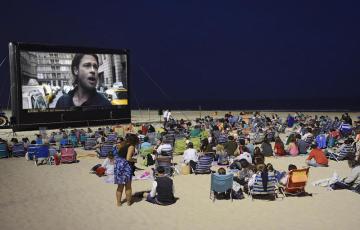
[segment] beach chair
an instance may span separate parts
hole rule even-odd
[[[276,141],[275,140],[276,135],[275,131],[268,131],[265,135],[268,140],[272,142]]]
[[[117,134],[115,133],[109,133],[107,137],[107,142],[116,143],[117,139]]]
[[[98,158],[106,158],[109,152],[113,152],[113,148],[114,144],[111,142],[105,142],[100,146],[100,150],[97,152]]]
[[[196,167],[194,173],[197,174],[210,174],[211,172],[210,168],[211,168],[213,160],[213,157],[211,155],[207,154],[203,155],[205,156],[200,156],[196,165]]]
[[[5,143],[0,143],[0,158],[5,158],[9,157],[9,153],[7,144]]]
[[[153,174],[154,178],[156,177],[158,172],[157,173],[157,168],[158,166],[162,166],[165,170],[165,175],[169,176],[169,177],[173,176],[174,170],[172,162],[172,159],[169,157],[164,156],[160,156],[156,158],[155,164],[155,168],[153,168]]]
[[[157,134],[158,133],[154,132],[149,133],[149,131],[146,135],[149,139],[149,143],[152,143],[150,144],[155,145],[156,143],[156,138]]]
[[[227,142],[228,140],[228,136],[226,134],[222,134],[222,133],[218,136],[217,143],[219,144],[223,144]]]
[[[24,143],[16,143],[13,145],[12,152],[12,156],[15,157],[24,157],[26,153],[24,145]]]
[[[35,163],[36,166],[41,165],[39,164],[49,163],[49,146],[47,145],[38,145],[35,151],[34,152],[33,159]]]
[[[171,149],[167,150],[169,149],[164,149],[164,151],[163,149],[159,155],[169,157],[172,159],[173,157],[173,150]]]
[[[314,140],[314,136],[312,135],[311,135],[307,136],[307,138],[305,140],[305,141],[308,145],[309,147],[311,145]]]
[[[309,168],[305,168],[303,169],[299,169],[293,170],[289,172],[289,176],[287,181],[286,186],[279,186],[279,192],[285,196],[298,196],[306,194],[305,190],[305,186],[306,186],[308,180]]]
[[[345,138],[346,138],[352,134],[352,126],[349,124],[344,123],[340,125],[339,129],[342,137]]]
[[[140,151],[140,155],[143,159],[144,160],[143,163],[144,166],[148,166],[150,162],[148,162],[148,158],[150,154],[151,155],[153,152],[153,148],[151,147],[144,147],[146,148],[141,148]]]
[[[266,189],[264,187],[262,178],[261,174],[258,174],[256,175],[254,185],[250,188],[249,189],[249,195],[251,196],[252,200],[257,199],[264,199],[275,200],[276,198],[276,191],[275,193],[276,185],[276,179],[274,173],[268,172],[268,179]]]
[[[35,144],[31,144],[28,147],[28,149],[27,153],[28,157],[27,160],[33,160],[34,156],[36,152],[40,146],[40,145]]]
[[[186,149],[186,139],[184,138],[180,138],[182,139],[177,139],[175,142],[174,149],[174,153],[177,154],[183,154]]]
[[[69,136],[69,140],[71,144],[72,144],[74,148],[78,146],[78,140],[76,134],[72,134],[70,135]]]
[[[328,148],[332,148],[332,147],[336,146],[337,142],[337,141],[334,137],[330,136],[329,135],[328,140],[327,146]]]
[[[259,133],[255,133],[253,141],[254,144],[260,144],[264,141],[265,135],[264,133],[258,132]]]
[[[96,146],[96,139],[94,138],[87,138],[85,142],[84,149],[87,150],[93,150],[94,146]]]
[[[164,135],[163,139],[165,143],[168,143],[172,145],[173,147],[175,143],[175,135],[173,134],[167,134],[165,135]]]
[[[61,147],[60,154],[61,152],[61,158],[60,163],[75,163],[76,161],[76,153],[73,146],[72,145],[69,145]]]
[[[325,150],[325,154],[327,155],[328,159],[335,160],[337,162],[339,162],[340,161],[339,156],[339,155],[334,152]]]
[[[323,149],[327,147],[326,141],[327,143],[327,138],[325,134],[319,134],[316,138],[315,140],[319,148]]]
[[[212,173],[211,176],[210,195],[210,199],[212,199],[214,203],[215,201],[216,197],[214,192],[221,193],[229,192],[231,201],[232,201],[232,194],[231,190],[233,185],[233,174],[221,175],[220,175],[217,173]]]
[[[80,135],[80,142],[82,146],[84,146],[87,139],[87,135],[83,133],[81,134]]]

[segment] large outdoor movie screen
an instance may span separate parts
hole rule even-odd
[[[121,54],[66,53],[60,52],[39,52],[20,50],[20,69],[21,79],[20,79],[22,99],[22,109],[30,112],[67,110],[76,107],[83,107],[110,108],[114,106],[124,106],[128,105],[128,83],[127,54]]]

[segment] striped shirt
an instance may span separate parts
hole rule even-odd
[[[345,159],[348,155],[352,153],[353,154],[355,154],[355,150],[352,144],[343,144],[338,150],[338,159],[341,160]]]

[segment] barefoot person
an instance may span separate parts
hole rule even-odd
[[[120,148],[118,154],[115,158],[114,179],[114,183],[118,185],[116,192],[117,206],[121,206],[121,201],[122,193],[125,187],[126,200],[128,205],[131,205],[132,193],[131,183],[134,170],[134,163],[133,156],[135,152],[135,147],[139,141],[136,135],[131,134],[127,137],[126,144]]]

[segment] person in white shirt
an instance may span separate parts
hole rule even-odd
[[[158,147],[156,151],[160,156],[162,152],[167,152],[172,151],[172,146],[171,144],[166,142],[167,141],[163,141]]]
[[[183,157],[183,161],[185,164],[189,164],[191,160],[192,161],[196,162],[198,161],[198,157],[196,149],[194,149],[193,144],[192,142],[189,142],[187,146],[189,147],[184,151]]]
[[[306,141],[308,138],[313,136],[312,131],[312,130],[313,129],[309,128],[307,129],[307,133],[305,133],[301,138],[302,140]]]
[[[244,159],[250,164],[252,164],[252,158],[250,153],[246,151],[244,152],[235,158],[234,160],[236,160],[241,161],[239,160]]]
[[[172,111],[168,110],[167,115],[166,119],[167,117],[167,121],[169,121],[171,117],[171,112]]]
[[[108,177],[105,177],[104,181],[107,183],[114,183],[114,157],[113,153],[109,152],[106,159],[104,161],[101,166],[102,167],[105,169],[105,175]]]
[[[165,127],[168,120],[166,119],[168,119],[168,115],[169,111],[167,110],[166,110],[163,112],[164,126]]]

